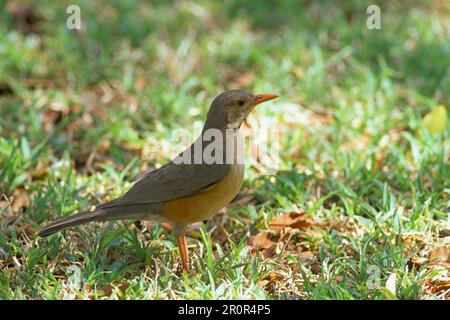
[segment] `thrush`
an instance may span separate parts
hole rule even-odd
[[[78,225],[95,221],[130,220],[150,220],[172,224],[172,229],[177,239],[179,251],[184,269],[189,270],[189,260],[185,232],[188,225],[197,222],[209,219],[229,203],[239,193],[244,177],[244,164],[240,157],[243,153],[243,144],[239,143],[240,135],[239,129],[244,120],[256,105],[273,99],[279,96],[272,94],[254,94],[240,90],[229,90],[218,95],[213,101],[209,109],[205,123],[200,136],[190,146],[171,161],[158,169],[144,173],[138,181],[121,197],[98,205],[91,211],[74,214],[68,217],[52,222],[40,230],[39,236],[47,236],[64,229]]]

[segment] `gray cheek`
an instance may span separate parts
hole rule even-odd
[[[229,123],[228,122],[227,128],[231,129],[235,129],[239,128],[242,122],[242,120],[236,120],[236,121]]]
[[[245,114],[243,113],[238,113],[240,114],[230,116],[228,120],[228,128],[234,128],[232,129],[238,128],[241,124],[245,117]]]

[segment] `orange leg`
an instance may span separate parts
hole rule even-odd
[[[182,235],[177,236],[177,238],[178,246],[179,250],[183,265],[185,271],[188,271],[189,269],[189,261],[187,244],[186,239],[184,233],[180,234]]]

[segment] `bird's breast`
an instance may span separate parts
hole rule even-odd
[[[226,176],[209,188],[194,195],[180,198],[166,202],[163,207],[163,213],[168,222],[180,224],[188,224],[208,219],[229,203],[238,193],[242,185],[244,174],[244,164],[232,164],[229,172]]]

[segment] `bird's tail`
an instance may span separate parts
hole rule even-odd
[[[69,217],[54,221],[41,229],[38,235],[44,237],[70,227],[94,221],[121,220],[135,219],[137,220],[146,219],[151,216],[150,212],[160,212],[161,203],[155,203],[153,204],[140,204],[107,206],[101,205],[94,210],[69,216]],[[157,220],[157,215],[154,216]]]
[[[54,221],[49,224],[41,229],[38,235],[44,237],[52,234],[67,228],[81,224],[88,223],[88,222],[104,220],[105,216],[108,212],[108,210],[102,209],[97,209],[97,210],[76,214],[71,216]]]

